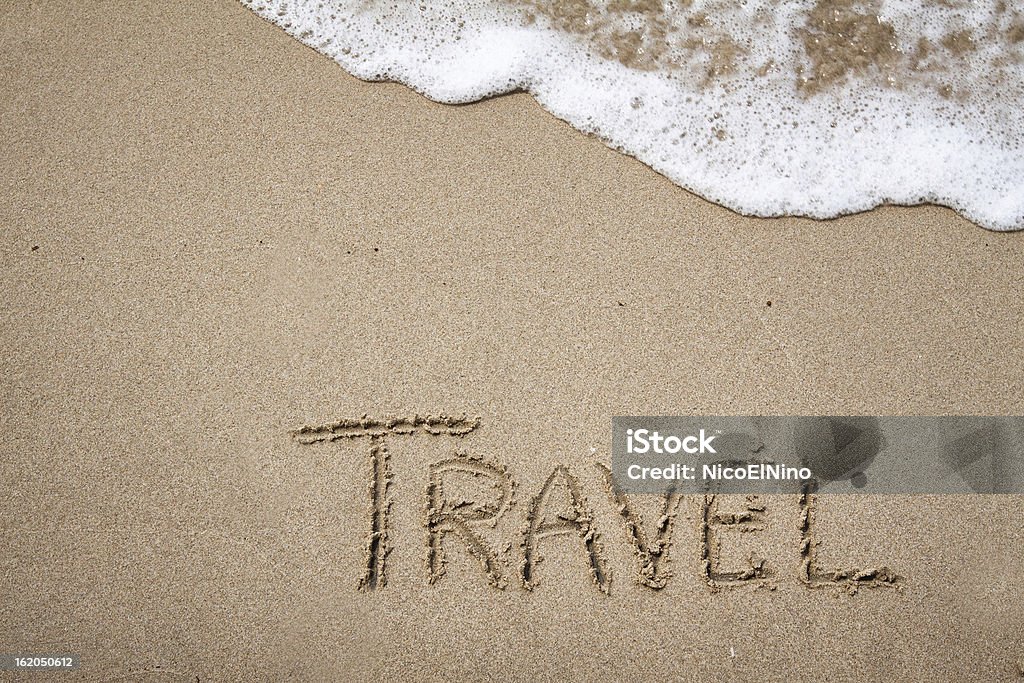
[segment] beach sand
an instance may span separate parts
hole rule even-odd
[[[432,103],[400,85],[363,83],[230,0],[181,6],[147,0],[134,3],[20,2],[0,17],[0,97],[2,381],[0,651],[79,653],[84,680],[1017,680],[1024,674],[1024,497],[820,498],[814,515],[821,567],[888,566],[901,577],[897,587],[808,586],[801,582],[799,504],[786,495],[767,500],[761,531],[722,534],[722,566],[762,556],[771,576],[737,585],[710,586],[702,568],[702,500],[681,500],[668,559],[673,575],[661,591],[639,585],[629,535],[594,463],[609,461],[610,416],[640,414],[1015,414],[1024,406],[1024,235],[990,233],[939,207],[886,208],[833,221],[748,219],[707,202],[546,114],[525,94],[456,107]],[[496,525],[474,525],[507,588],[496,589],[462,537],[442,535],[446,572],[427,567],[428,472],[458,450],[508,469],[515,492]],[[588,574],[586,545],[572,533],[539,538],[532,591],[521,585],[522,539],[533,498],[560,464],[578,481],[609,583],[603,593]],[[292,431],[337,420],[437,414],[479,416],[479,425],[463,436],[416,434],[303,445]],[[390,500],[384,585],[362,591],[370,523],[371,447],[385,444],[390,487],[377,486],[378,521]],[[468,502],[491,501],[496,491],[462,481]],[[634,501],[652,530],[658,501]]]

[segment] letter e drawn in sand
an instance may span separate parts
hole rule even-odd
[[[612,470],[608,465],[601,463],[594,463],[603,474],[609,498],[623,520],[627,536],[632,546],[637,563],[636,579],[640,585],[657,590],[664,588],[672,576],[672,570],[666,567],[673,534],[675,519],[681,499],[681,495],[671,490],[665,495],[663,509],[655,528],[656,534],[652,542],[645,529],[642,517],[634,511],[627,497],[615,489]]]
[[[445,575],[447,562],[442,540],[446,534],[455,535],[467,545],[470,551],[480,562],[490,585],[502,590],[508,585],[498,555],[470,525],[484,522],[494,528],[501,516],[513,503],[514,483],[506,467],[470,455],[459,454],[455,457],[430,464],[426,494],[427,500],[427,564],[429,583],[433,584]],[[480,502],[474,498],[458,497],[445,489],[445,481],[460,476],[489,482],[495,493],[496,501]]]
[[[814,508],[816,496],[812,492],[815,483],[811,482],[804,485],[799,496],[800,515],[799,519],[801,564],[799,577],[802,583],[811,588],[825,587],[829,586],[844,589],[850,594],[854,594],[861,588],[899,588],[904,579],[885,566],[862,569],[858,568],[846,569],[824,570],[819,567],[817,557],[817,546],[821,543],[814,537]]]
[[[464,437],[480,425],[479,418],[440,416],[424,416],[372,418],[365,415],[356,419],[345,419],[319,426],[305,426],[291,433],[299,444],[309,445],[356,439],[368,439],[371,469],[368,488],[370,525],[366,546],[364,572],[358,584],[359,590],[372,591],[384,587],[387,581],[386,560],[390,551],[389,538],[389,517],[391,508],[389,456],[386,441],[390,437],[414,435],[418,433],[439,436]]]
[[[705,495],[702,505],[700,536],[701,565],[703,578],[714,593],[722,586],[752,585],[765,586],[774,573],[769,567],[765,559],[752,554],[748,558],[748,566],[741,569],[726,570],[722,568],[722,541],[724,534],[732,532],[749,533],[761,531],[767,528],[765,508],[757,496],[747,496],[744,509],[737,512],[725,512],[721,510],[721,498],[716,495]]]
[[[543,559],[539,552],[540,541],[552,536],[576,533],[582,541],[586,552],[588,569],[595,586],[603,593],[610,594],[611,575],[603,557],[603,549],[596,531],[591,525],[592,517],[578,481],[569,471],[565,465],[557,465],[545,482],[539,494],[532,499],[529,507],[522,545],[524,551],[520,577],[525,588],[532,591],[538,584],[536,577],[537,566]],[[547,520],[547,512],[552,503],[552,498],[557,489],[566,492],[568,506],[554,516],[553,520]]]

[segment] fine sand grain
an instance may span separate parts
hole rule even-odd
[[[887,208],[830,222],[748,219],[696,198],[636,162],[567,127],[520,94],[455,108],[432,103],[399,85],[363,83],[230,0],[188,4],[19,1],[0,16],[0,263],[0,421],[4,436],[0,465],[0,651],[81,653],[81,679],[110,681],[339,680],[1018,680],[1024,663],[1024,501],[1020,496],[721,500],[612,499],[605,486],[611,417],[617,414],[1014,414],[1024,405],[1024,234],[991,234],[940,208]]]

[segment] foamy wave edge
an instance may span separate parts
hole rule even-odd
[[[1024,121],[1019,100],[972,107],[884,88],[858,85],[831,97],[803,98],[784,84],[742,81],[700,90],[686,89],[662,73],[632,69],[590,53],[586,45],[554,30],[520,25],[513,11],[474,2],[426,17],[401,18],[398,5],[387,8],[396,13],[390,22],[367,8],[373,4],[243,0],[242,4],[364,80],[401,82],[438,103],[465,103],[518,90],[529,92],[545,109],[580,130],[598,136],[611,147],[635,157],[684,188],[742,214],[762,217],[803,216],[824,219],[867,210],[883,204],[910,205],[930,203],[948,206],[984,228],[1001,231],[1024,229]]]

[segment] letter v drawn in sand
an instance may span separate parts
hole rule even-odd
[[[366,439],[369,443],[371,474],[368,488],[370,529],[366,544],[364,573],[359,582],[359,590],[370,591],[385,587],[387,581],[386,562],[390,550],[389,539],[389,517],[392,503],[389,490],[391,479],[387,439],[421,433],[436,436],[464,437],[480,425],[479,418],[440,416],[418,416],[376,419],[365,416],[357,419],[345,419],[319,426],[306,426],[293,432],[292,436],[299,444],[308,445],[329,443],[343,440]]]
[[[612,470],[608,465],[601,463],[594,463],[604,477],[606,491],[613,505],[621,517],[638,565],[636,579],[639,584],[658,591],[665,587],[672,575],[672,571],[666,567],[671,546],[676,516],[682,496],[673,490],[664,495],[664,503],[662,513],[657,522],[653,542],[645,530],[643,520],[630,503],[627,497],[615,488]]]

